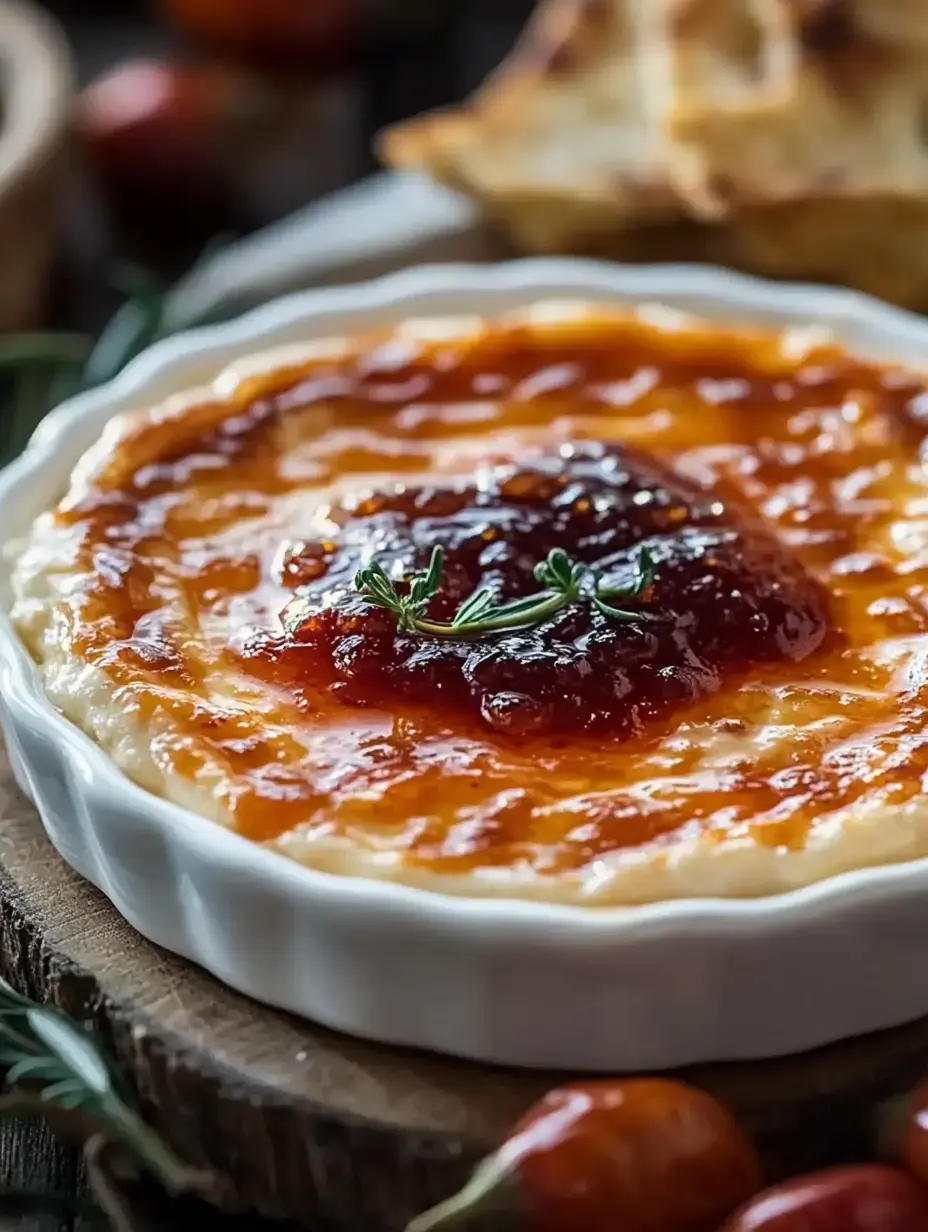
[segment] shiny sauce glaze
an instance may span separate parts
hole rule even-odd
[[[790,337],[658,324],[605,313],[562,324],[499,323],[447,338],[377,335],[343,353],[245,379],[230,399],[134,422],[90,481],[74,487],[55,515],[77,535],[83,576],[66,605],[70,647],[110,676],[120,705],[152,727],[152,758],[167,773],[206,783],[235,829],[305,859],[340,843],[440,873],[509,868],[573,876],[616,854],[692,839],[748,838],[761,846],[801,850],[813,828],[864,797],[890,806],[915,798],[928,765],[928,486],[921,458],[928,394],[917,376],[856,361],[831,346],[795,347]],[[488,585],[503,602],[539,590],[532,568],[554,546],[618,584],[630,582],[642,544],[655,561],[654,581],[634,602],[641,618],[619,623],[580,602],[531,627],[460,639],[404,631],[354,586],[356,568],[376,556],[402,593],[438,543],[446,549],[445,573],[428,615],[444,621],[473,589]]]
[[[323,681],[348,704],[388,706],[395,697],[478,716],[495,732],[522,735],[601,730],[616,739],[640,734],[659,714],[720,689],[728,671],[768,660],[801,659],[822,645],[828,629],[827,596],[793,555],[728,505],[640,451],[615,442],[569,441],[550,454],[528,452],[521,462],[481,467],[472,483],[448,487],[401,486],[331,511],[338,530],[329,541],[307,543],[287,561],[294,577],[310,577],[283,615],[284,635],[256,638],[248,648],[249,658],[268,657],[272,673],[284,669],[291,678]],[[354,581],[373,544],[386,573],[408,594],[411,576],[426,569],[435,545],[444,547],[443,586],[423,615],[448,623],[468,596],[485,588],[506,603],[540,593],[533,569],[554,547],[621,590],[632,590],[638,553],[647,549],[655,575],[640,597],[618,599],[625,621],[591,604],[587,593],[530,626],[457,637],[399,628],[396,614],[374,603]]]

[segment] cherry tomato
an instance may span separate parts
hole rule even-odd
[[[916,1180],[901,1170],[880,1163],[830,1169],[788,1181],[753,1198],[724,1225],[722,1232],[928,1232],[928,1191]]]
[[[251,64],[315,71],[332,71],[343,67],[354,47],[358,30],[358,0],[161,0],[161,8],[166,18],[177,28],[214,51],[232,56]]]
[[[75,118],[76,131],[96,171],[106,186],[121,196],[130,193],[156,194],[178,205],[194,197],[213,197],[233,158],[238,135],[248,126],[260,122],[275,104],[261,84],[236,71],[214,65],[180,66],[157,60],[130,60],[104,74],[85,89],[77,103]]]
[[[458,1226],[475,1212],[507,1207],[521,1210],[530,1232],[715,1232],[719,1223],[760,1186],[756,1151],[728,1111],[707,1094],[674,1081],[644,1078],[583,1083],[554,1090],[532,1108],[498,1152],[483,1164],[462,1194],[412,1222],[408,1232],[425,1232]]]

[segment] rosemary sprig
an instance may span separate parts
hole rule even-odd
[[[462,602],[450,622],[439,622],[428,619],[427,608],[440,591],[444,562],[444,549],[438,544],[433,549],[427,570],[411,575],[408,593],[402,594],[376,559],[357,571],[354,587],[372,604],[396,614],[398,631],[420,633],[440,637],[471,637],[486,633],[526,628],[539,623],[567,606],[581,602],[589,602],[604,615],[616,621],[627,622],[652,619],[647,612],[616,607],[609,600],[638,598],[651,586],[656,573],[656,565],[647,547],[642,545],[636,558],[634,580],[629,586],[605,587],[600,574],[581,562],[574,562],[562,548],[551,549],[546,559],[535,565],[534,576],[544,589],[539,592],[502,605],[495,605],[493,591],[488,588],[480,588]]]
[[[0,1097],[0,1114],[35,1113],[64,1120],[84,1130],[89,1144],[107,1142],[123,1147],[140,1167],[174,1194],[203,1188],[207,1178],[183,1164],[144,1121],[134,1107],[128,1089],[94,1041],[91,1034],[58,1009],[30,1001],[0,979],[0,1067],[5,1083],[5,1094]]]

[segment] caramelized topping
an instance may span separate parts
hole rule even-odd
[[[827,626],[825,594],[790,554],[756,526],[748,526],[723,502],[636,449],[587,440],[523,462],[486,466],[470,484],[445,489],[405,486],[364,500],[359,508],[338,510],[339,542],[303,548],[303,559],[324,563],[322,574],[302,587],[283,620],[289,632],[282,639],[255,639],[246,655],[298,653],[305,678],[325,682],[346,703],[391,708],[396,699],[473,712],[498,733],[605,730],[621,738],[639,733],[655,716],[717,690],[729,674],[759,662],[803,658],[821,645]],[[388,576],[402,579],[425,567],[439,544],[445,551],[444,584],[427,609],[430,620],[449,621],[469,594],[485,589],[507,603],[538,591],[534,565],[552,548],[562,549],[612,587],[631,588],[638,551],[645,546],[657,571],[638,620],[618,623],[590,602],[572,602],[533,626],[456,641],[398,629],[396,617],[357,592],[352,579],[374,549]]]
[[[111,678],[113,709],[143,723],[147,755],[166,781],[190,784],[240,831],[319,863],[346,849],[443,872],[503,867],[542,876],[613,867],[618,852],[695,840],[801,851],[860,801],[902,805],[920,798],[928,773],[928,473],[923,462],[928,393],[921,377],[857,361],[830,346],[804,350],[791,338],[685,326],[665,328],[605,312],[591,319],[492,325],[425,341],[401,332],[245,382],[233,396],[131,423],[97,475],[72,490],[55,515],[60,586],[54,628],[66,649]],[[438,546],[445,552],[441,579],[424,609],[429,620],[448,623],[468,596],[488,587],[497,606],[546,589],[533,572],[557,548],[583,569],[579,592],[532,623],[467,637],[435,636],[405,625],[356,586],[356,572],[378,561],[401,596]],[[610,601],[631,619],[613,619],[593,602],[597,570],[602,587],[625,592]]]

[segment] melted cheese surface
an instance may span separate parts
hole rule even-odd
[[[928,855],[928,711],[928,477],[923,458],[928,389],[922,376],[856,360],[831,345],[590,308],[544,307],[499,321],[428,322],[254,359],[221,375],[212,388],[118,420],[78,468],[61,504],[38,520],[14,570],[15,621],[38,662],[50,700],[92,735],[139,783],[310,866],[349,875],[390,877],[442,892],[606,905],[680,897],[770,894],[854,868]],[[447,546],[445,589],[434,610],[443,619],[475,585],[490,584],[507,600],[536,589],[530,567],[555,545],[627,581],[636,549],[647,542],[658,564],[654,584],[641,598],[642,621],[615,624],[572,609],[549,626],[452,645],[398,631],[351,586],[354,569],[375,554],[402,586],[437,541]]]

